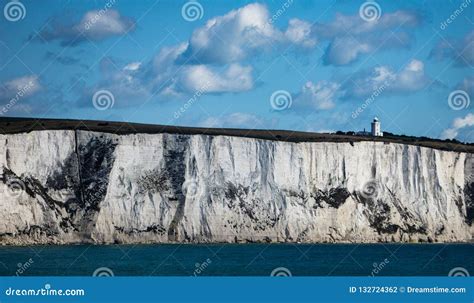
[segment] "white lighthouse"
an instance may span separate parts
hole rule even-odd
[[[381,126],[378,118],[376,116],[371,124],[371,132],[372,136],[383,136],[383,133],[381,131]]]

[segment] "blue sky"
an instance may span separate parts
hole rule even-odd
[[[375,115],[381,119],[383,130],[400,134],[456,139],[474,143],[474,116],[471,101],[474,95],[474,5],[469,1],[330,1],[303,0],[243,1],[133,1],[129,0],[89,1],[1,1],[4,15],[0,19],[0,115],[45,118],[91,119],[194,126],[272,129],[288,129],[308,131],[362,130]]]

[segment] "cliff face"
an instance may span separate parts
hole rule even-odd
[[[474,233],[474,154],[444,151],[429,148],[381,142],[327,143],[294,143],[227,136],[148,134],[115,135],[106,133],[66,130],[49,130],[0,136],[0,244],[52,243],[221,242],[260,241],[293,242],[470,241]]]

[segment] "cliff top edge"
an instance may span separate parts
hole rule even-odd
[[[442,150],[458,152],[474,153],[474,143],[464,143],[454,140],[443,140],[424,137],[417,137],[401,135],[395,135],[384,131],[384,137],[363,136],[355,135],[351,132],[323,133],[318,133],[284,130],[250,129],[212,128],[185,127],[179,126],[145,124],[122,122],[83,120],[53,119],[20,118],[4,117],[0,117],[0,134],[9,134],[28,133],[34,131],[57,130],[78,130],[109,133],[120,135],[137,134],[141,133],[148,134],[157,134],[161,133],[191,135],[228,136],[251,138],[278,141],[293,142],[297,143],[302,142],[320,142],[349,143],[369,141],[377,142],[405,144],[438,149]]]

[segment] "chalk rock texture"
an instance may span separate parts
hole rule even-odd
[[[229,136],[166,134],[137,134],[121,135],[75,130],[50,130],[16,134],[0,135],[0,244],[83,243],[238,242],[470,242],[474,233],[474,155],[470,153],[444,151],[411,145],[371,141],[347,143],[296,143]]]

